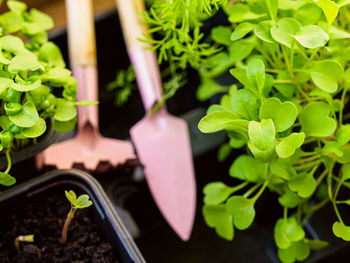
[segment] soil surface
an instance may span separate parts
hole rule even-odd
[[[58,241],[67,214],[70,208],[70,205],[63,192],[57,193],[50,193],[50,197],[42,195],[32,199],[30,203],[17,204],[8,211],[1,211],[0,222],[0,263],[23,263],[27,262],[34,263],[38,262],[49,263],[101,263],[118,262],[117,255],[111,245],[105,241],[96,224],[92,207],[78,210],[70,226],[68,236],[68,240],[66,244],[62,244]],[[16,251],[14,244],[15,238],[21,235],[27,235],[34,234],[34,243],[28,243],[21,242],[19,252]]]

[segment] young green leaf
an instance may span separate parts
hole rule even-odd
[[[332,93],[338,90],[338,81],[343,78],[344,72],[343,67],[337,62],[333,60],[322,60],[324,61],[320,61],[313,66],[310,70],[310,74],[312,79],[316,86],[325,91],[329,93]]]
[[[325,16],[327,20],[328,27],[328,29],[337,16],[339,11],[339,7],[338,6],[334,1],[330,0],[315,0],[316,4],[322,9]]]
[[[65,63],[63,59],[63,57],[60,50],[57,45],[56,45],[52,42],[45,42],[40,48],[38,54],[38,60],[41,61],[46,62],[50,68],[53,67],[63,68],[65,67]]]
[[[233,23],[258,19],[262,17],[266,16],[266,14],[258,14],[250,10],[249,6],[247,5],[242,4],[238,3],[239,4],[232,5],[229,10],[229,21]]]
[[[333,224],[332,229],[335,236],[344,240],[345,241],[350,241],[350,226],[347,226],[340,222],[337,221]]]
[[[0,173],[0,184],[6,186],[10,186],[16,183],[16,179],[7,173],[1,172]]]
[[[300,31],[301,25],[297,20],[287,17],[279,20],[277,24],[272,26],[270,31],[273,38],[273,39],[281,44],[286,46],[290,48],[291,46],[291,40],[290,36],[295,34]]]
[[[242,196],[234,196],[230,198],[229,198],[226,203],[226,209],[228,214],[232,216],[234,225],[237,229],[242,230],[246,229],[251,225],[254,220],[255,216],[254,201],[250,199],[248,199]]]
[[[313,176],[312,174],[302,173],[299,174],[294,176],[289,180],[288,185],[291,190],[297,193],[300,197],[305,198],[309,197],[315,190],[316,188],[316,181]]]
[[[223,204],[221,205],[204,205],[202,211],[206,224],[210,227],[215,228],[216,233],[221,237],[229,241],[233,240],[234,234],[234,229],[232,221],[232,216],[231,216],[226,212],[226,208]]]
[[[211,182],[204,187],[203,192],[205,196],[204,197],[204,203],[206,204],[210,204],[214,205],[219,204],[223,202],[236,190],[235,187],[232,187],[228,186],[221,182]]]
[[[65,100],[65,99],[58,98],[57,101],[56,111],[54,115],[55,120],[57,120],[63,122],[68,121],[76,117],[77,116],[77,112],[76,107],[75,107],[73,102]]]
[[[280,260],[284,263],[292,263],[296,261],[296,260],[301,261],[305,260],[309,255],[310,253],[310,249],[308,245],[304,240],[299,240],[301,241],[293,242],[291,246],[285,249],[278,249],[278,256]]]
[[[337,130],[336,135],[338,145],[342,146],[346,144],[350,141],[350,124],[347,124],[342,126]]]
[[[234,42],[233,42],[229,48],[229,56],[232,64],[233,63],[237,63],[244,60],[246,58],[251,54],[255,46],[255,43],[251,40],[253,39],[244,38],[246,39],[241,39]]]
[[[261,150],[261,149],[257,147],[249,141],[248,142],[248,147],[251,152],[256,160],[263,162],[271,162],[276,156],[275,147],[276,143],[276,139],[270,146],[269,148],[265,150]]]
[[[297,108],[293,102],[287,101],[282,103],[278,98],[273,97],[271,98],[265,99],[260,108],[260,112],[259,113],[260,119],[272,119],[276,128],[276,132],[282,132],[286,130],[291,127],[294,123],[297,117],[298,112]]]
[[[329,39],[329,37],[327,33],[323,31],[323,30],[320,26],[314,25],[306,25],[308,26],[301,27],[300,31],[299,31],[295,34],[292,35],[303,47],[311,49],[319,48],[325,46]]]
[[[261,182],[265,180],[267,176],[268,165],[265,163],[260,162],[256,160],[250,156],[246,155],[240,155],[234,162],[230,168],[229,172],[230,176],[241,180],[245,180],[251,182]]]
[[[258,24],[254,29],[254,34],[260,39],[268,43],[275,43],[275,40],[272,38],[271,33],[271,28],[276,24],[272,21],[270,20],[266,20],[258,23]]]
[[[260,123],[255,121],[251,121],[249,122],[248,131],[249,138],[252,144],[259,149],[263,151],[266,151],[270,149],[272,144],[275,142],[275,127],[273,121],[270,119],[262,119]]]
[[[24,22],[23,25],[23,31],[28,34],[31,35],[35,35],[41,32],[50,30],[54,27],[54,23],[52,18],[44,13],[34,8],[32,8],[29,13],[29,19]]]
[[[213,28],[211,32],[211,36],[212,38],[216,43],[225,45],[229,46],[233,43],[232,42],[230,38],[231,36],[231,32],[230,28],[223,26],[219,26],[214,28]]]
[[[247,120],[257,120],[258,118],[259,105],[257,99],[253,93],[247,89],[240,89],[232,94],[231,97],[231,104],[233,112],[240,117]]]
[[[54,87],[61,87],[65,85],[69,80],[69,79],[71,76],[71,71],[67,69],[63,68],[51,68],[46,74],[42,75],[42,82],[50,82],[50,84]]]
[[[6,3],[9,9],[10,10],[16,13],[20,14],[24,12],[27,8],[27,6],[24,2],[13,0],[8,0],[7,3]]]
[[[85,194],[81,195],[78,198],[74,191],[70,190],[71,191],[65,191],[66,198],[68,199],[74,209],[82,209],[88,207],[92,205],[92,203],[89,199],[89,196]]]
[[[305,239],[304,241],[307,243],[311,250],[319,250],[324,248],[328,246],[330,244],[326,241],[320,240],[313,240]]]
[[[14,73],[32,71],[34,71],[40,68],[41,66],[37,59],[35,55],[31,53],[27,53],[25,54],[21,54],[14,57],[11,61],[8,68],[9,72]]]
[[[289,208],[293,208],[297,207],[300,201],[300,200],[299,196],[296,193],[289,191],[283,195],[282,196],[278,198],[279,203],[283,206]]]
[[[28,138],[35,138],[40,136],[45,133],[46,128],[46,124],[45,120],[39,117],[39,118],[35,124],[31,127],[27,128],[24,128],[22,132],[22,135]]]
[[[306,3],[297,9],[294,14],[294,18],[302,23],[304,26],[307,25],[318,24],[316,23],[320,20],[322,13],[322,9],[313,3]]]
[[[230,144],[228,143],[221,145],[218,151],[218,161],[221,162],[225,161],[230,154],[231,154],[232,150],[232,148]]]
[[[261,59],[257,58],[252,58],[248,63],[246,70],[246,72],[248,80],[256,86],[260,94],[261,94],[265,84],[265,65],[263,61]]]
[[[274,230],[274,237],[277,247],[281,249],[285,249],[289,248],[292,244],[294,242],[300,241],[301,240],[305,237],[305,233],[302,227],[298,225],[295,217],[290,217],[285,220],[284,218],[279,219],[276,224]]]
[[[334,141],[329,141],[331,142],[327,142],[322,149],[322,153],[331,152],[335,154],[337,156],[342,157],[344,153],[342,148],[338,143]]]
[[[21,111],[15,115],[9,116],[9,119],[16,125],[20,127],[27,128],[31,127],[38,121],[39,117],[38,113],[33,103],[29,101],[27,101],[23,106]]]
[[[277,177],[281,178],[287,181],[292,177],[296,175],[296,173],[290,161],[282,159],[277,159],[277,160],[272,163],[271,162],[270,169],[271,173]]]
[[[304,132],[299,132],[301,133],[293,133],[286,137],[282,138],[280,138],[280,140],[276,146],[275,148],[276,152],[280,158],[288,158],[294,154],[296,150],[297,149],[301,147],[301,146],[304,142],[305,136]]]
[[[330,110],[330,106],[323,102],[312,102],[307,104],[304,108],[300,114],[299,118],[302,126],[302,130],[304,131],[306,136],[322,137],[326,137],[332,135],[336,128],[336,121],[329,117]]]
[[[77,119],[76,117],[68,121],[62,121],[54,120],[53,125],[54,130],[58,132],[65,133],[69,132],[73,130],[75,130],[74,129],[76,125]]]
[[[255,28],[255,25],[248,22],[244,22],[244,23],[239,24],[235,29],[233,33],[231,35],[231,41],[235,41],[240,39],[247,35],[250,32]]]

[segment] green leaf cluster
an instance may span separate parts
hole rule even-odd
[[[48,40],[46,31],[52,29],[54,25],[52,18],[36,9],[27,10],[27,4],[14,0],[9,0],[5,3],[10,10],[0,15],[0,125],[0,150],[5,153],[8,161],[8,166],[5,172],[1,173],[0,184],[8,186],[14,183],[15,179],[9,175],[11,164],[10,155],[30,143],[34,143],[47,130],[47,123],[53,121],[53,127],[60,132],[67,132],[74,129],[77,113],[76,106],[80,103],[75,103],[77,82],[71,75],[71,71],[67,69],[59,48],[52,42]]]
[[[272,0],[252,0],[230,4],[224,7],[230,25],[212,28],[212,38],[223,50],[207,59],[200,71],[206,87],[206,94],[224,93],[219,104],[211,105],[197,126],[203,133],[211,133],[225,130],[229,140],[220,149],[219,155],[221,162],[235,149],[242,148],[245,152],[235,159],[229,171],[229,175],[236,179],[230,186],[218,181],[207,185],[204,189],[204,201],[203,214],[208,225],[216,229],[217,233],[225,239],[232,240],[234,235],[234,229],[244,230],[252,224],[255,216],[254,204],[266,188],[278,194],[278,202],[283,208],[283,217],[276,222],[274,235],[279,257],[282,262],[292,262],[305,260],[313,249],[319,249],[325,246],[326,242],[306,239],[303,227],[310,217],[328,203],[332,203],[337,220],[330,231],[343,240],[350,241],[350,222],[343,222],[339,205],[350,205],[350,200],[338,200],[338,193],[343,186],[347,186],[350,178],[350,114],[348,105],[350,82],[350,23],[347,17],[350,13],[349,1],[338,2],[331,0],[308,1]],[[229,71],[239,84],[221,88],[214,78]]]

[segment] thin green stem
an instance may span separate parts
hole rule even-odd
[[[283,214],[284,222],[286,222],[288,217],[288,208],[286,207],[284,207]]]
[[[12,163],[10,155],[10,149],[7,149],[5,153],[6,153],[7,165],[7,169],[6,167],[5,173],[9,173],[9,172],[11,169]]]
[[[339,115],[339,125],[342,126],[343,118],[344,102],[346,94],[348,89],[344,87],[341,98],[340,108]]]
[[[255,203],[258,199],[263,193],[267,186],[272,176],[272,174],[269,174],[267,178],[262,186],[258,192],[252,199],[253,202]]]
[[[257,183],[259,184],[256,184],[244,193],[243,196],[247,198],[258,189],[261,185],[261,183]]]
[[[324,199],[319,203],[311,207],[306,213],[304,218],[302,222],[302,225],[304,225],[311,215],[320,209],[327,204],[330,200],[331,199],[328,198]]]
[[[62,232],[61,239],[59,241],[63,244],[65,244],[67,240],[69,226],[71,222],[74,217],[76,210],[75,208],[71,207],[71,208],[67,216]]]

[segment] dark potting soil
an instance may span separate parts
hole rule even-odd
[[[23,263],[27,262],[34,263],[38,262],[47,263],[101,263],[118,262],[117,256],[113,248],[109,243],[105,241],[99,230],[94,217],[92,208],[81,209],[76,212],[75,217],[72,221],[69,230],[67,244],[62,244],[58,241],[67,214],[70,208],[70,204],[66,198],[63,191],[59,191],[48,196],[41,194],[38,197],[32,198],[30,203],[18,204],[7,211],[1,211],[0,222],[0,263]],[[19,253],[15,250],[14,242],[15,238],[21,235],[34,234],[34,243],[21,243]]]

